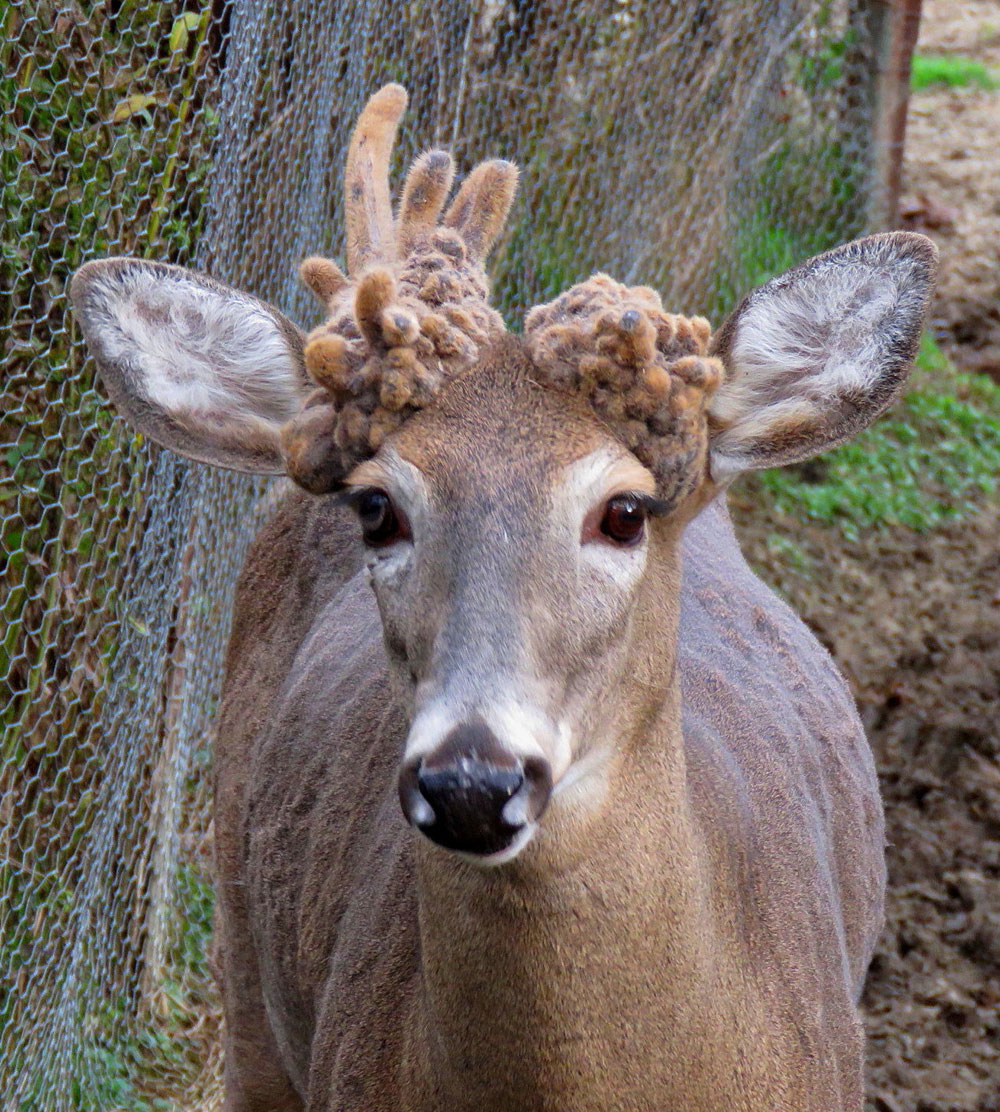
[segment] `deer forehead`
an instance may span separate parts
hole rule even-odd
[[[468,468],[468,455],[462,455],[462,447],[478,452],[481,466],[490,455],[482,440],[455,438],[446,452],[420,452],[416,460],[401,454],[393,444],[387,445],[378,455],[355,468],[348,480],[348,486],[383,488],[395,494],[409,511],[425,516],[443,507],[459,511],[470,503],[481,509],[483,504],[530,512],[542,510],[553,521],[565,517],[573,523],[582,511],[620,492],[655,495],[655,483],[649,472],[635,458],[613,443],[602,444],[558,466],[550,455],[524,456],[516,466],[507,467],[502,445],[497,446],[500,468]]]
[[[437,402],[413,417],[392,436],[376,457],[356,467],[347,480],[351,485],[388,486],[409,503],[458,506],[487,494],[499,503],[588,505],[614,492],[629,491],[654,494],[655,482],[648,470],[576,397],[536,383],[517,338],[508,336],[489,353],[481,366],[449,385]]]

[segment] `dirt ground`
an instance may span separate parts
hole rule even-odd
[[[1000,505],[988,505],[971,517],[923,536],[904,529],[869,534],[852,544],[825,528],[807,526],[737,492],[732,502],[749,557],[766,578],[786,595],[829,647],[852,684],[875,751],[887,810],[889,882],[888,924],[870,973],[864,1003],[869,1036],[868,1112],[1000,1112],[1000,520]],[[921,91],[911,102],[903,205],[908,224],[932,235],[942,251],[942,276],[932,322],[944,348],[961,369],[1000,375],[1000,91],[957,89]],[[976,58],[1000,75],[1000,0],[925,0],[919,50],[929,53],[958,53]],[[767,538],[776,533],[793,539],[806,553],[805,569],[790,569],[768,551]]]
[[[887,815],[889,886],[887,927],[871,970],[864,1000],[869,1036],[869,1112],[1000,1112],[1000,751],[996,715],[1000,669],[1000,511],[988,511],[927,536],[896,529],[849,544],[820,527],[808,527],[735,496],[733,504],[750,558],[793,603],[836,657],[856,693],[878,762]],[[767,535],[774,532],[794,537],[806,555],[808,576],[779,567],[765,556]]]
[[[942,270],[934,322],[950,355],[961,369],[986,373],[1000,381],[1000,122],[1000,93],[976,88],[928,88],[911,98],[907,131],[904,188],[901,208],[905,224],[932,235],[942,251]],[[956,54],[977,59],[996,75],[1000,75],[1000,0],[924,0],[919,50],[927,53]]]

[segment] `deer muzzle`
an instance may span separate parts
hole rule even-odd
[[[484,721],[474,721],[456,725],[434,750],[405,762],[399,774],[399,796],[406,820],[430,840],[447,849],[487,858],[510,850],[525,837],[545,809],[553,786],[550,765],[542,756],[518,756],[502,745]]]

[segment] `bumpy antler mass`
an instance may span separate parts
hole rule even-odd
[[[655,475],[660,498],[673,503],[689,494],[698,481],[707,444],[705,407],[724,375],[722,361],[707,355],[711,326],[703,317],[688,318],[664,312],[659,295],[648,287],[627,287],[600,273],[560,295],[556,300],[529,312],[524,332],[538,379],[545,384],[584,396],[598,415]]]
[[[440,214],[454,177],[451,155],[434,149],[417,159],[408,173],[397,216],[393,214],[387,174],[397,128],[407,103],[404,89],[390,84],[371,98],[361,115],[349,146],[345,184],[348,275],[328,259],[313,257],[302,263],[301,276],[330,313],[327,321],[310,335],[305,351],[306,369],[318,388],[282,432],[288,473],[305,488],[319,493],[335,489],[355,463],[377,451],[383,440],[413,413],[432,402],[444,382],[472,367],[491,338],[504,331],[503,319],[489,306],[484,259],[502,231],[516,189],[517,167],[506,161],[483,162],[470,173],[441,220]],[[528,314],[525,334],[536,377],[541,384],[585,396],[600,419],[653,471],[664,499],[682,498],[700,470],[692,465],[706,447],[705,405],[724,374],[721,362],[708,356],[709,322],[667,314],[653,289],[625,287],[603,275],[597,275]]]
[[[484,259],[503,227],[515,193],[518,169],[507,161],[481,163],[468,177],[439,224],[439,217],[453,178],[452,158],[445,151],[429,151],[416,160],[407,177],[397,219],[393,217],[388,178],[389,162],[398,124],[407,103],[404,89],[391,84],[372,97],[361,115],[349,147],[345,180],[348,276],[327,258],[307,258],[300,275],[328,310],[330,318],[310,335],[305,352],[307,372],[319,388],[307,399],[301,412],[283,431],[283,447],[289,472],[303,487],[318,493],[334,489],[354,464],[377,450],[387,435],[414,412],[430,403],[446,380],[470,368],[492,336],[505,331],[502,319],[489,305]]]

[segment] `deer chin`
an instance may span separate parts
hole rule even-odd
[[[526,848],[533,840],[539,828],[539,822],[531,822],[519,830],[507,847],[489,854],[479,854],[460,851],[451,851],[452,855],[465,862],[483,869],[494,869],[512,862],[519,857]]]

